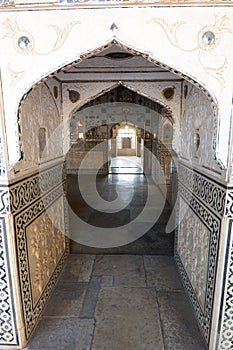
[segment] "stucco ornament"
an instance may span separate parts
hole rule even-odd
[[[146,23],[148,24],[152,22],[158,25],[162,28],[164,33],[171,44],[177,48],[185,52],[198,52],[198,58],[201,65],[205,72],[210,75],[218,81],[222,88],[225,86],[225,80],[224,75],[228,65],[227,57],[225,55],[221,55],[222,59],[222,64],[212,67],[207,66],[208,60],[205,60],[205,51],[214,51],[219,44],[222,38],[222,34],[231,33],[232,31],[229,25],[230,18],[226,15],[222,16],[214,15],[214,23],[205,26],[200,29],[197,35],[197,41],[195,46],[191,47],[186,47],[181,43],[181,39],[185,25],[188,27],[189,23],[185,21],[179,21],[172,23],[170,23],[161,18],[154,17]],[[202,37],[207,33],[212,33],[214,40],[207,41]]]
[[[27,31],[20,27],[17,21],[15,20],[6,19],[4,22],[5,33],[2,38],[10,38],[14,41],[15,45],[15,49],[19,54],[24,55],[31,56],[30,64],[24,65],[24,69],[18,69],[11,64],[8,65],[8,69],[12,78],[11,86],[13,86],[31,69],[35,62],[35,56],[38,55],[42,56],[46,56],[58,50],[62,47],[66,40],[69,34],[73,27],[81,23],[79,20],[72,21],[61,28],[56,25],[49,25],[48,27],[53,29],[56,33],[56,37],[55,42],[51,43],[51,49],[44,52],[40,51],[36,49],[36,43],[34,37]],[[30,44],[26,45],[26,39]],[[20,45],[20,40],[23,44]],[[23,42],[23,38],[25,38],[24,43]]]

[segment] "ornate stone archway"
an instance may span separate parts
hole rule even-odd
[[[45,16],[46,8],[28,13],[1,11],[1,21],[3,37],[0,42],[2,50],[10,54],[1,58],[2,96],[1,106],[3,139],[5,143],[4,153],[6,158],[5,171],[6,178],[1,182],[1,243],[2,273],[4,296],[1,306],[4,317],[0,343],[5,346],[18,347],[24,345],[32,332],[61,268],[67,253],[64,238],[61,234],[61,245],[54,250],[56,263],[51,268],[49,279],[44,279],[40,292],[33,290],[29,275],[33,275],[32,267],[34,264],[32,251],[27,250],[27,239],[31,239],[38,233],[37,226],[46,227],[49,223],[46,213],[46,208],[41,200],[41,195],[45,195],[47,206],[63,214],[62,189],[62,181],[56,177],[57,169],[62,167],[63,157],[43,166],[42,172],[38,172],[38,164],[28,162],[23,170],[14,166],[24,154],[20,151],[19,142],[18,107],[24,93],[31,87],[34,87],[24,98],[23,117],[32,116],[33,121],[38,113],[45,118],[52,111],[57,110],[56,98],[52,98],[50,92],[46,93],[42,81],[59,68],[75,63],[101,51],[114,43],[137,55],[142,54],[147,59],[186,79],[188,92],[183,101],[186,109],[182,112],[182,120],[187,136],[194,118],[189,118],[192,104],[188,105],[191,100],[200,101],[203,91],[207,98],[195,112],[211,113],[214,121],[214,143],[210,147],[214,149],[215,155],[222,169],[227,167],[227,157],[230,152],[228,145],[229,133],[225,136],[230,124],[230,79],[226,79],[230,69],[230,51],[221,59],[223,45],[230,44],[228,16],[227,9],[207,8],[200,8],[197,16],[191,16],[192,8],[182,8],[182,21],[179,9],[168,8],[146,7],[137,18],[137,26],[134,22],[134,9],[111,9],[113,17],[117,19],[119,31],[112,34],[105,7],[97,12],[93,25],[89,20],[91,14],[84,9],[77,11],[83,18],[76,20],[77,8],[57,11],[55,6],[51,11],[55,17]],[[180,217],[184,218],[180,225],[176,248],[176,259],[182,277],[192,302],[204,336],[210,349],[228,349],[232,332],[230,317],[232,293],[231,281],[232,269],[231,245],[232,241],[231,223],[232,217],[232,189],[225,180],[229,174],[218,167],[203,166],[205,162],[195,164],[184,154],[179,158],[180,206]],[[45,94],[52,109],[41,112],[28,110],[30,104],[39,95]],[[209,47],[202,42],[202,34],[209,28],[216,33],[216,45]],[[183,34],[178,31],[179,26],[188,24],[190,37],[198,44],[191,49]],[[23,36],[28,36],[32,44],[26,52],[18,46],[17,40]],[[37,24],[42,22],[45,35],[48,39],[45,43],[39,39]],[[166,45],[160,45],[154,40],[144,40],[163,35]],[[188,256],[194,257],[196,269],[193,271],[191,262]],[[41,194],[38,187],[41,176],[44,181]],[[89,35],[90,27],[97,30],[96,36]],[[213,66],[208,67],[209,55],[213,60]],[[195,240],[196,245],[190,246],[190,236]],[[169,31],[170,26],[177,24],[175,31]],[[217,103],[221,122],[215,111]],[[206,101],[213,103],[205,110]],[[203,133],[200,138],[210,142]],[[55,27],[56,23],[61,23],[62,29]],[[129,84],[130,88],[137,89],[135,85]],[[45,245],[52,243],[47,239]],[[168,53],[174,52],[171,58]],[[78,37],[82,39],[74,41]],[[199,124],[193,128],[199,128]]]

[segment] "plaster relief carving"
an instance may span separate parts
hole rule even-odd
[[[223,88],[225,85],[225,73],[228,65],[227,56],[221,55],[223,63],[219,65],[212,67],[208,67],[209,59],[205,57],[205,51],[214,51],[219,44],[221,40],[221,36],[226,33],[231,33],[232,31],[229,25],[230,19],[227,15],[219,16],[215,14],[214,17],[214,23],[205,26],[201,28],[197,34],[196,38],[197,42],[195,46],[191,47],[185,47],[180,39],[184,32],[181,28],[190,24],[184,21],[179,21],[172,23],[168,22],[161,18],[153,18],[146,23],[148,24],[152,22],[161,27],[168,41],[174,46],[180,50],[186,52],[190,52],[198,51],[198,58],[201,65],[205,72],[210,75],[219,82],[219,83]],[[203,34],[207,32],[213,32],[215,36],[215,39],[211,45],[206,45],[203,39]],[[216,51],[212,54],[216,55]],[[191,39],[190,42],[194,42]]]
[[[26,68],[18,69],[18,61],[15,62],[14,65],[8,65],[8,69],[12,78],[11,86],[13,87],[18,81],[22,79],[25,74],[31,69],[35,62],[35,55],[45,56],[49,55],[55,51],[59,50],[65,42],[69,34],[73,27],[81,23],[80,21],[76,20],[71,22],[67,24],[62,28],[60,28],[56,25],[52,24],[48,25],[48,28],[52,28],[56,34],[56,38],[50,50],[43,52],[36,49],[36,40],[31,33],[21,28],[16,20],[5,19],[4,24],[5,34],[3,35],[3,39],[7,38],[11,38],[14,42],[14,46],[17,53],[21,55],[25,55],[30,56],[30,64],[25,64],[25,60],[21,60],[21,65]],[[18,41],[20,37],[24,37],[29,38],[30,44],[27,48],[23,49],[20,47]]]

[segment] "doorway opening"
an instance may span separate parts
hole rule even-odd
[[[109,158],[109,174],[143,174],[143,151],[144,153],[143,144],[142,129],[126,121],[119,125],[115,125],[112,129],[112,137],[110,141]]]
[[[123,49],[114,44],[106,49],[106,52],[88,58],[75,66],[67,67],[55,74],[55,78],[49,78],[46,84],[46,93],[53,102],[48,104],[50,108],[55,104],[57,112],[63,102],[63,109],[53,119],[57,121],[62,115],[68,125],[68,129],[59,140],[62,147],[64,143],[70,143],[70,150],[66,156],[65,172],[68,192],[68,201],[72,208],[77,208],[81,217],[96,228],[107,228],[112,225],[121,226],[142,212],[147,195],[146,190],[147,183],[144,174],[150,175],[152,179],[160,179],[160,171],[165,174],[166,183],[158,183],[158,194],[162,186],[169,186],[171,177],[176,166],[171,166],[171,152],[174,139],[173,134],[180,122],[180,107],[179,102],[183,97],[182,93],[183,79],[165,69],[161,72],[161,67],[147,61],[140,54],[130,55],[126,61],[119,60],[119,55],[115,55],[118,59],[114,59],[111,65],[104,65],[109,58],[109,53],[117,50],[123,52]],[[116,184],[120,188],[123,195],[128,193],[129,188],[133,189],[135,195],[130,203],[113,218],[107,212],[101,217],[83,201],[80,191],[76,186],[79,169],[83,157],[95,147],[102,143],[102,148],[95,150],[93,161],[102,160],[102,165],[96,186],[101,197],[110,203],[116,199]],[[144,235],[141,240],[135,240],[134,247],[134,254],[163,255],[171,258],[174,253],[174,232],[166,234],[164,228],[169,218],[170,212],[170,206],[166,197],[164,210],[157,224],[148,235]],[[127,166],[129,157],[141,158],[140,166],[143,173],[110,173],[109,169],[114,168],[114,160],[118,157],[127,157]],[[26,131],[22,139],[24,150],[24,158],[21,163],[26,166],[38,164],[38,159],[34,159],[35,154],[39,157],[40,153],[37,149],[36,137],[33,141],[33,145],[26,140]],[[51,119],[44,117],[38,128],[44,131],[39,133],[41,138],[40,147],[43,148],[54,126]],[[86,251],[86,245],[78,248],[71,243],[71,253],[106,254],[107,249],[90,248]],[[183,142],[189,145],[188,149],[197,160],[202,144],[194,145],[190,142],[190,136],[185,134]],[[132,254],[132,247],[126,245],[118,249],[109,249],[107,253],[116,254]],[[26,117],[22,122],[22,134],[28,127],[28,111],[33,104],[27,103],[22,115]],[[124,103],[120,106],[121,112],[117,116],[114,110],[106,110],[105,103]],[[106,68],[105,79],[94,79],[96,67],[102,70]],[[91,162],[86,174],[86,180],[99,163]],[[62,98],[59,102],[54,94],[54,85],[59,87]],[[86,198],[93,197],[89,182],[85,189]],[[170,84],[174,93],[167,97],[163,92]],[[46,291],[44,285],[38,294],[38,301],[42,300]],[[54,155],[50,160],[48,151],[43,161],[48,163],[57,159]],[[199,124],[190,125],[189,131],[191,135],[194,126],[199,132]],[[34,242],[27,240],[27,249],[34,250],[38,247],[29,248]],[[128,74],[122,84],[122,72],[115,73],[121,69],[125,70],[123,75]],[[80,82],[78,74],[85,75],[87,71],[86,80]],[[135,105],[142,107],[140,114],[135,113]],[[159,160],[160,167],[153,160],[152,155],[156,155]],[[49,251],[54,248],[47,239],[48,247],[44,251]],[[143,71],[141,82],[134,77]],[[80,118],[80,111],[85,112],[88,108],[88,114]],[[190,84],[187,83],[188,92],[185,98],[191,94]],[[171,112],[176,109],[177,125],[175,119]],[[93,70],[90,59],[96,60]],[[49,271],[48,278],[52,280],[53,272]],[[155,96],[154,100],[150,96],[152,89]],[[115,148],[112,135],[115,131]],[[31,313],[37,316],[36,311],[32,308]],[[183,122],[189,113],[183,114]],[[125,108],[129,109],[126,120],[125,116],[126,112]],[[33,128],[31,135],[37,134]],[[153,119],[150,113],[151,109],[154,114]],[[188,108],[187,104],[183,104],[183,108]],[[154,216],[154,207],[150,211]],[[146,150],[150,151],[145,157]],[[34,268],[32,263],[29,270]],[[35,93],[33,100],[37,99]],[[140,136],[141,142],[137,142]],[[151,264],[155,263],[151,258]],[[35,275],[39,271],[38,266]],[[116,77],[114,82],[112,76]],[[30,327],[28,334],[32,331]]]

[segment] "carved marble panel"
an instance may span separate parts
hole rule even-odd
[[[209,244],[210,238],[210,232],[198,217],[194,213],[185,202],[181,197],[180,204],[180,214],[183,218],[180,224],[179,234],[178,239],[178,253],[194,290],[200,305],[204,310],[205,301],[206,289],[206,282],[208,267]]]
[[[52,275],[65,249],[65,240],[64,231],[63,200],[61,196],[49,209],[50,213],[45,212],[29,225],[26,228],[26,239],[28,251],[28,260],[33,303],[35,305]],[[57,218],[57,226],[56,228],[50,219],[50,215]]]
[[[175,256],[181,276],[190,298],[206,342],[209,344],[212,320],[215,286],[218,258],[218,254],[221,226],[222,215],[224,208],[224,201],[220,200],[225,189],[220,184],[200,173],[182,164],[182,165],[183,178],[178,172],[179,188],[179,195],[180,207],[179,218],[181,233],[179,238],[177,230],[176,235],[176,239]],[[223,203],[218,207],[217,203]],[[199,182],[195,182],[199,177]]]
[[[65,246],[65,236],[60,232],[61,228],[64,224],[64,215],[62,201],[62,196],[63,190],[62,185],[53,189],[43,196],[43,200],[39,199],[28,206],[14,216],[15,231],[16,239],[17,256],[19,269],[19,276],[21,292],[21,298],[26,339],[28,339],[34,328],[55,283],[64,263],[67,253]],[[61,220],[59,229],[52,227],[48,217],[48,209],[57,215],[57,224]],[[49,269],[44,269],[44,265]],[[55,244],[52,246],[49,244]]]

